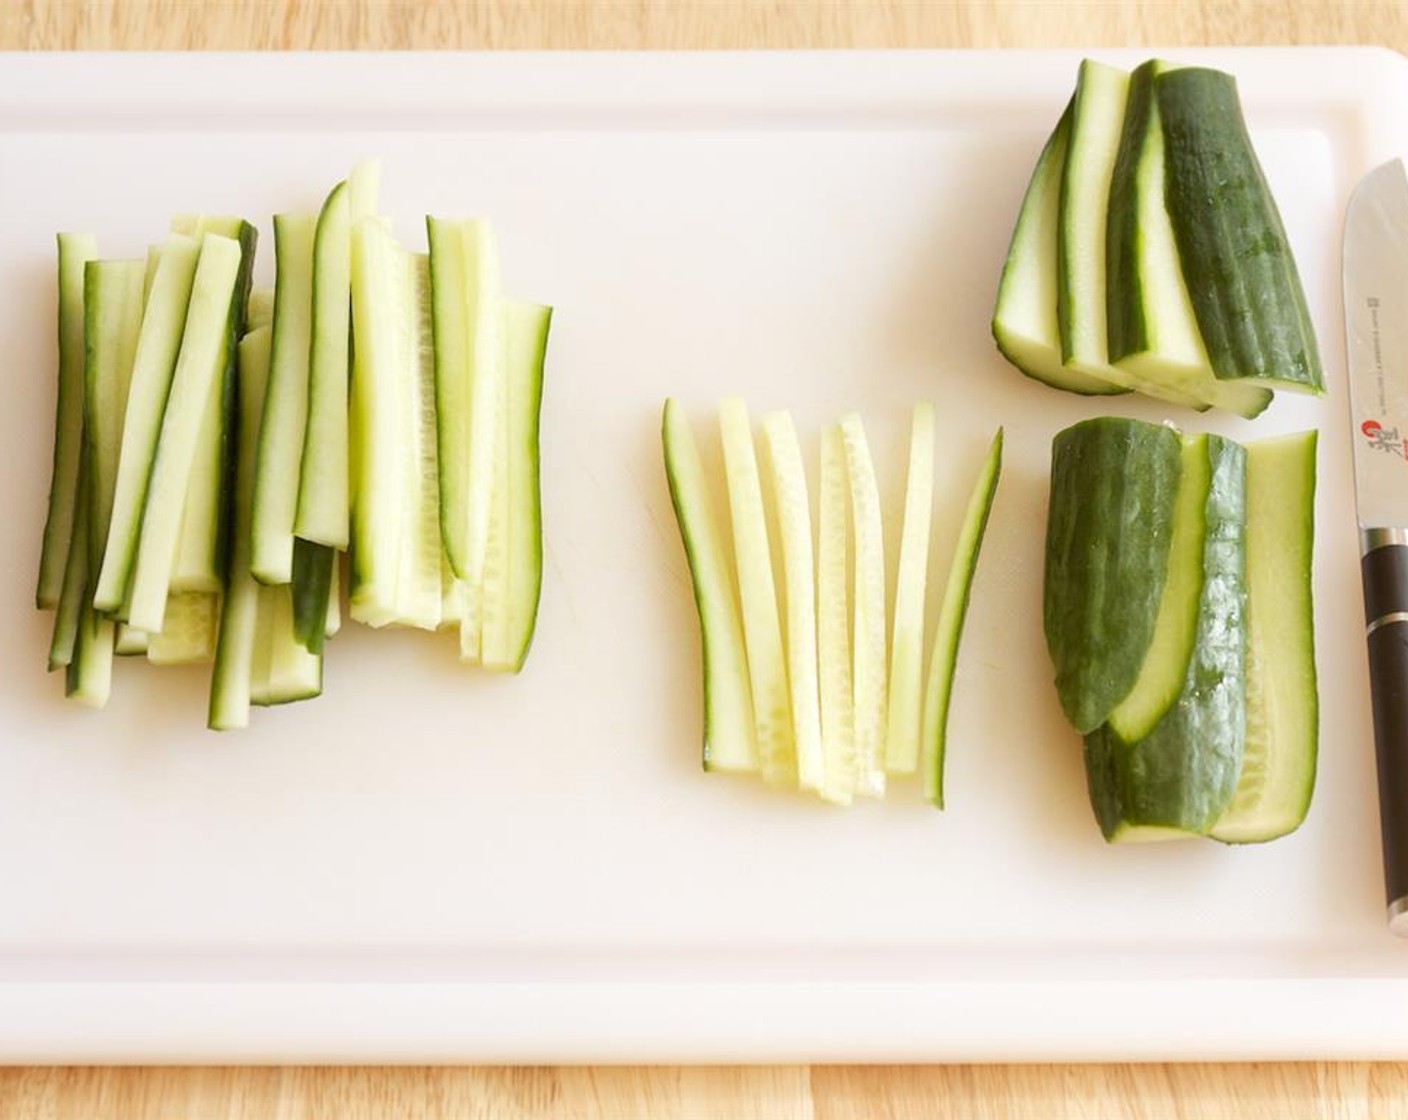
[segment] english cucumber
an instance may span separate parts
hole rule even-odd
[[[692,430],[680,404],[673,397],[665,402],[662,420],[662,442],[669,489],[687,560],[700,627],[702,649],[704,730],[703,763],[704,770],[757,771],[758,757],[753,705],[741,615],[722,523],[709,494],[709,484]]]
[[[932,644],[930,672],[924,697],[923,718],[923,772],[926,798],[938,808],[944,807],[943,784],[948,718],[960,644],[978,561],[1000,477],[1004,432],[1000,427],[994,436],[971,493],[952,558]]]

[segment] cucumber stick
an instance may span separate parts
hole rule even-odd
[[[76,500],[83,427],[84,338],[85,334],[84,290],[86,263],[97,255],[96,241],[91,235],[62,233],[58,235],[58,348],[59,360],[53,464],[35,602],[40,609],[56,608],[61,594],[78,508]]]
[[[910,774],[916,770],[920,753],[923,694],[923,652],[926,592],[932,516],[935,440],[935,411],[932,403],[922,402],[914,408],[892,631],[886,761],[886,769],[893,774]]]
[[[818,792],[824,784],[825,764],[822,745],[818,666],[816,606],[816,579],[809,497],[804,464],[795,425],[789,412],[774,412],[762,417],[763,444],[771,482],[782,554],[786,611],[786,653],[797,761],[799,788]]]
[[[703,669],[704,770],[755,771],[759,768],[753,703],[740,607],[723,525],[709,494],[709,483],[692,430],[680,404],[672,398],[665,402],[662,420],[662,444],[669,489],[689,568],[700,627]]]
[[[351,598],[352,617],[373,626],[400,624],[435,630],[439,626],[442,595],[438,487],[426,257],[402,250],[382,220],[366,217],[353,228],[353,298],[356,361],[352,413],[357,448]]]
[[[1319,720],[1312,589],[1317,434],[1313,431],[1256,442],[1247,447],[1247,554],[1248,638],[1246,736],[1243,765],[1232,801],[1211,830],[1212,837],[1230,843],[1264,842],[1282,836],[1298,828],[1308,810],[1315,783]]]
[[[49,672],[69,666],[73,660],[81,621],[88,599],[90,574],[89,557],[91,549],[89,544],[90,518],[77,516],[70,539],[59,597],[57,601],[48,659]],[[75,483],[75,510],[89,505],[86,456],[80,453],[79,471]]]
[[[379,165],[369,160],[355,167],[351,178],[335,187],[321,210],[315,232],[307,420],[299,477],[298,505],[293,531],[303,539],[338,549],[349,547],[349,385],[350,293],[352,278],[351,228],[375,211]]]
[[[140,537],[124,612],[130,625],[154,633],[161,631],[172,568],[175,560],[187,485],[208,396],[221,391],[228,346],[227,328],[239,278],[242,254],[240,242],[211,232],[203,236],[182,338],[149,474],[150,480],[141,520]]]
[[[748,668],[750,673],[760,769],[765,781],[774,784],[795,783],[797,763],[791,713],[791,702],[765,508],[748,411],[742,399],[732,398],[720,402],[719,415]]]
[[[1206,406],[1190,394],[1110,364],[1107,328],[1107,254],[1108,204],[1125,116],[1130,80],[1125,71],[1086,59],[1081,65],[1072,107],[1071,132],[1061,183],[1057,262],[1057,309],[1064,363],[1078,372],[1178,404],[1202,408]]]
[[[495,521],[489,537],[499,555],[497,566],[503,577],[492,592],[487,569],[482,604],[482,663],[486,669],[519,672],[524,664],[534,634],[542,581],[542,531],[539,456],[539,422],[546,349],[551,319],[550,307],[506,299],[502,304],[505,351],[506,403],[496,485]]]
[[[836,804],[850,804],[856,791],[858,770],[850,629],[850,606],[854,598],[848,575],[848,523],[849,491],[844,440],[839,424],[823,429],[820,449],[817,572],[818,666],[824,774],[821,797]]]
[[[163,244],[143,313],[124,420],[112,516],[102,565],[94,594],[94,607],[101,611],[119,614],[127,597],[159,437],[184,330],[201,243],[189,237],[173,233]]]
[[[263,585],[258,587],[258,612],[255,631],[254,655],[251,667],[250,703],[259,706],[274,706],[313,698],[321,694],[323,663],[321,655],[311,653],[295,636],[293,599],[291,585]]]
[[[221,611],[207,722],[213,730],[237,729],[248,725],[252,674],[261,589],[251,573],[252,510],[260,432],[271,360],[271,329],[267,325],[249,332],[238,344],[238,442],[229,579]]]
[[[215,655],[221,610],[221,596],[212,592],[172,592],[168,595],[161,631],[148,636],[147,659],[155,665],[194,664],[210,662]]]
[[[953,555],[933,639],[930,668],[923,708],[923,776],[926,799],[941,809],[944,805],[943,784],[948,718],[959,649],[978,561],[1001,473],[1003,430],[999,428],[992,441],[970,496]]]
[[[860,416],[850,413],[840,423],[845,458],[854,542],[853,646],[853,690],[858,794],[881,797],[885,789],[885,737],[888,714],[887,687],[886,584],[881,506],[873,462]]]
[[[293,529],[298,500],[298,483],[307,423],[313,287],[313,250],[317,216],[284,214],[274,216],[276,271],[270,364],[264,408],[264,420],[259,432],[253,488],[251,568],[256,579],[265,583],[288,583],[293,577]]]
[[[1021,206],[1002,271],[992,323],[993,334],[1000,352],[1025,375],[1061,389],[1088,395],[1121,394],[1129,390],[1105,378],[1083,373],[1064,364],[1057,306],[1057,270],[1061,188],[1070,134],[1072,109],[1069,103],[1039,156]]]

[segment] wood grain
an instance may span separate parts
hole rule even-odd
[[[1408,1065],[1309,1064],[1283,1065],[682,1068],[604,1069],[17,1069],[0,1071],[0,1115],[10,1120],[265,1120],[359,1120],[365,1118],[680,1120],[734,1116],[789,1120],[1100,1120],[1112,1117],[1206,1120],[1294,1116],[1298,1120],[1408,1120]],[[398,0],[219,0],[142,0],[63,2],[0,0],[0,49],[584,49],[1178,46],[1284,44],[1377,44],[1408,53],[1408,5],[1392,0],[1186,0],[932,3],[919,0],[569,0],[415,3]]]

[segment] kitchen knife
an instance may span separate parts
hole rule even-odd
[[[1378,775],[1383,860],[1390,931],[1408,937],[1408,180],[1401,160],[1394,160],[1369,173],[1354,191],[1347,209],[1343,243],[1344,304],[1356,497]]]

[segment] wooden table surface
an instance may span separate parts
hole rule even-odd
[[[1408,1118],[1408,1065],[1325,1064],[1235,1065],[551,1069],[20,1069],[0,1071],[0,1115],[11,1120],[306,1118],[633,1118],[759,1117],[768,1120],[900,1120],[937,1117],[1034,1118],[1178,1117],[1187,1120],[1284,1116],[1346,1120]],[[1114,0],[936,3],[919,0],[509,0],[424,4],[406,0],[224,0],[204,4],[189,0],[0,0],[0,49],[645,48],[1041,47],[1302,44],[1380,44],[1408,53],[1408,4],[1400,0]]]

